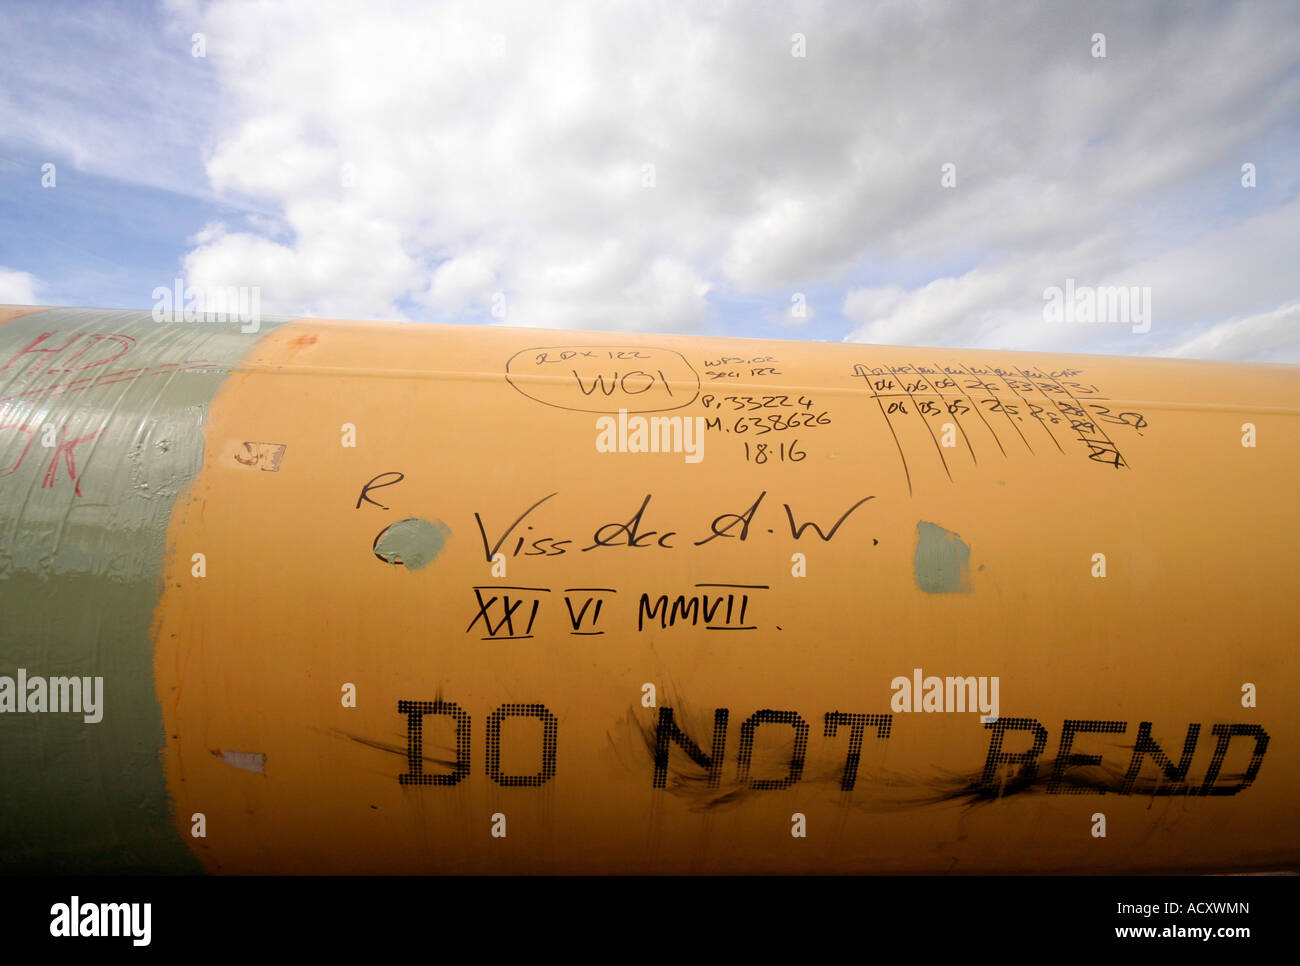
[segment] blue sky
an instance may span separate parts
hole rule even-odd
[[[725,4],[670,11],[643,4],[216,3],[0,5],[0,302],[149,308],[155,286],[259,286],[264,312],[323,316],[1300,362],[1300,9],[1293,4],[987,4]],[[1061,325],[1044,321],[1044,292],[1069,280],[1081,290],[1119,286],[1150,295],[1150,331],[1123,324]],[[42,187],[43,165],[55,165],[55,186]],[[1245,163],[1254,164],[1255,186],[1242,185]]]

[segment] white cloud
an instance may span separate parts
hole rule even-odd
[[[17,305],[36,305],[41,303],[36,293],[40,285],[39,279],[29,273],[0,266],[0,304]]]
[[[287,245],[247,232],[228,232],[222,223],[209,224],[195,237],[199,245],[184,258],[183,273],[187,284],[201,288],[236,286],[260,287],[262,308],[266,313],[296,316],[309,314],[324,317],[398,319],[405,317],[394,303],[395,294],[409,290],[419,277],[414,263],[404,250],[395,226],[373,218],[353,204],[340,203],[328,206],[302,205],[290,209],[289,220],[303,227],[297,245]]]
[[[1130,351],[1167,350],[1186,336],[1186,326],[1235,317],[1298,294],[1285,257],[1235,258],[1244,274],[1214,273],[1204,254],[1250,220],[1221,195],[1206,203],[1207,185],[1234,183],[1241,158],[1268,159],[1300,107],[1294,9],[1200,6],[1169,17],[1158,8],[1115,2],[1099,10],[1062,6],[982,9],[963,3],[696,7],[680,10],[588,3],[259,3],[219,0],[195,13],[226,97],[205,170],[218,192],[283,213],[203,240],[185,260],[188,273],[211,284],[262,284],[265,303],[293,313],[401,317],[403,305],[447,320],[490,321],[493,296],[504,292],[507,323],[565,327],[688,330],[706,325],[721,295],[784,305],[790,291],[841,286],[852,339],[1082,348],[1116,335],[1099,329],[1047,330],[1041,322],[1041,289],[1065,279],[1153,278],[1166,327]],[[1179,315],[1179,271],[1199,271],[1190,289],[1212,292],[1219,317]],[[1090,57],[1091,35],[1108,32],[1108,58]],[[807,57],[790,56],[794,32],[807,36]],[[956,165],[957,187],[941,187],[940,168]]]
[[[1220,323],[1176,346],[1166,354],[1178,357],[1206,359],[1271,362],[1300,364],[1300,300],[1289,302],[1269,311]]]
[[[470,252],[450,259],[438,266],[435,271],[425,299],[429,304],[447,313],[458,312],[471,305],[487,301],[497,290],[496,258],[494,254],[483,252]]]
[[[1192,344],[1200,354],[1221,346],[1224,358],[1285,361],[1294,359],[1294,342],[1268,311],[1297,292],[1296,266],[1300,264],[1300,200],[1236,223],[1220,226],[1145,258],[1124,258],[1124,232],[1095,235],[1072,248],[1013,253],[958,276],[940,278],[906,292],[895,286],[852,289],[845,298],[843,315],[859,323],[846,341],[893,344],[956,345],[993,348],[1024,348],[1176,355]],[[1078,286],[1151,289],[1151,327],[1149,333],[1134,332],[1131,326],[1054,324],[1043,321],[1044,292],[1050,286],[1063,287],[1069,278]],[[1189,331],[1206,328],[1227,317],[1235,319],[1214,336],[1217,326],[1202,337],[1189,337]]]
[[[844,300],[843,315],[861,324],[846,337],[846,341],[911,345],[947,345],[1011,348],[1033,343],[1061,348],[1091,333],[1079,327],[1048,326],[1043,321],[1043,289],[1075,276],[1079,284],[1108,284],[1109,272],[1121,263],[1113,253],[1118,247],[1113,236],[1102,236],[1060,251],[1016,252],[956,276],[942,276],[907,292],[894,285],[850,290]]]
[[[645,263],[644,258],[612,239],[590,253],[568,250],[555,259],[524,267],[518,275],[517,295],[507,289],[505,322],[519,325],[637,331],[658,331],[690,328],[700,323],[705,315],[710,284],[683,261],[660,256]]]

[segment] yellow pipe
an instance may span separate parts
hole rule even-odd
[[[201,412],[202,449],[155,536],[162,548],[149,636],[170,829],[206,871],[231,873],[530,872],[1106,872],[1286,870],[1299,862],[1296,574],[1300,380],[1295,367],[991,351],[310,320],[263,326],[259,333],[50,309],[0,327],[6,360],[44,331],[51,347],[80,336],[135,332],[139,367],[156,366],[164,333],[175,370],[125,377],[139,392],[217,379]],[[25,382],[17,405],[87,406],[61,368],[76,342]],[[76,493],[58,473],[45,498],[113,502],[142,480],[122,471]],[[180,404],[160,389],[147,405],[96,403],[104,427]],[[68,574],[49,570],[54,607],[77,592]],[[133,458],[125,441],[120,452],[94,451],[100,468]],[[103,725],[112,728],[114,680],[106,675]],[[12,486],[3,493],[8,514],[24,526]]]

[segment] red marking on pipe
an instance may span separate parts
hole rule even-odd
[[[24,397],[48,393],[57,395],[120,382],[129,381],[134,378],[174,370],[187,371],[223,368],[202,360],[190,360],[182,363],[165,364],[106,373],[29,390],[6,397],[0,397],[0,403]]]

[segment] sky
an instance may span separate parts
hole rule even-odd
[[[0,303],[151,308],[156,287],[257,287],[265,314],[1300,363],[1300,3],[1035,2],[624,3],[620,2],[308,2],[0,3]]]

